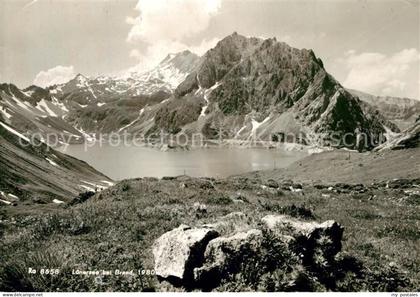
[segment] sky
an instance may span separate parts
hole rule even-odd
[[[10,82],[22,87],[34,84],[44,86],[69,80],[78,73],[90,76],[122,74],[126,71],[145,71],[154,66],[168,54],[188,49],[201,55],[219,40],[235,31],[242,35],[266,38],[274,37],[295,47],[312,49],[323,61],[326,69],[346,87],[360,90],[376,95],[387,95],[420,99],[420,0],[414,0],[0,0],[0,82]]]

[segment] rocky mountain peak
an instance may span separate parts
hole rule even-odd
[[[198,58],[199,56],[189,50],[185,50],[180,52],[174,53],[170,53],[158,64],[164,64],[174,60],[175,59],[186,59],[189,57],[194,57]]]
[[[346,143],[337,145],[355,148],[357,140],[355,131],[366,133],[370,148],[386,129],[399,130],[379,114],[373,114],[361,104],[359,100],[342,87],[331,75],[327,73],[322,62],[312,50],[294,48],[273,38],[266,39],[250,38],[235,33],[226,37],[204,55],[198,67],[178,87],[175,92],[176,96],[188,100],[191,96],[202,97],[205,104],[201,113],[196,116],[200,123],[199,127],[214,127],[207,131],[217,131],[224,122],[229,123],[229,131],[225,137],[249,137],[249,133],[265,135],[301,132],[306,135],[313,134],[325,140],[330,138],[332,132],[338,135],[353,134]],[[234,125],[229,121],[235,121]]]
[[[176,94],[182,95],[194,89],[211,87],[224,78],[241,76],[243,79],[252,77],[257,80],[269,80],[276,85],[280,77],[287,80],[289,76],[293,80],[298,80],[309,76],[313,76],[319,69],[323,68],[322,62],[316,57],[312,50],[300,49],[293,48],[283,42],[278,42],[275,38],[263,39],[252,37],[248,38],[235,32],[221,40],[214,48],[209,50],[203,57],[198,69],[189,76],[178,88]],[[271,77],[262,78],[259,76],[266,74]],[[287,92],[286,88],[283,93]]]
[[[0,90],[4,92],[10,96],[13,96],[21,93],[20,89],[16,86],[14,84],[8,83],[1,83],[0,86]]]
[[[44,99],[48,101],[51,101],[52,99],[49,91],[48,90],[41,87],[34,85],[32,85],[22,90],[24,91],[21,91],[29,97],[27,100],[33,104],[40,101],[40,100]]]
[[[79,73],[79,74],[76,75],[74,79],[80,86],[85,86],[87,83],[89,79],[89,78]]]
[[[218,42],[216,46],[208,51],[205,55],[205,59],[214,59],[217,57],[223,59],[222,55],[226,61],[235,61],[240,60],[240,58],[249,54],[264,41],[259,38],[252,37],[248,38],[235,32],[233,34],[229,35]]]

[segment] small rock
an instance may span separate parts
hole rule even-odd
[[[265,190],[264,191],[274,195],[277,195],[279,192],[280,191],[276,188],[269,187],[265,185],[261,185],[261,189]]]
[[[388,264],[390,267],[396,267],[397,266],[395,262],[394,263],[393,261]]]
[[[207,213],[207,206],[204,204],[197,202],[195,202],[193,206],[195,211],[197,215],[198,216],[199,216],[203,215]]]
[[[239,199],[232,199],[233,203],[237,204],[241,204],[245,202],[244,201]]]
[[[404,194],[408,195],[406,196],[420,195],[420,191],[418,190],[404,190]]]
[[[277,188],[275,189],[279,188],[279,186],[278,182],[274,181],[276,180],[270,179],[266,181],[264,185],[270,188]]]
[[[240,203],[249,202],[247,198],[240,192],[238,192],[236,193],[230,197],[234,203]]]
[[[193,206],[194,206],[194,208],[196,211],[205,212],[207,211],[207,206],[204,204],[197,202],[195,202]]]
[[[295,189],[303,189],[303,185],[298,183],[296,183],[291,186]]]
[[[303,189],[301,188],[294,188],[293,186],[289,186],[291,187],[289,188],[291,192],[295,192],[298,193],[303,192]]]

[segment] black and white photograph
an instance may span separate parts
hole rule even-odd
[[[256,293],[322,292],[371,294],[379,292],[391,297],[417,297],[420,290],[420,0],[0,0],[0,296],[42,296],[94,294],[161,293],[241,292]]]

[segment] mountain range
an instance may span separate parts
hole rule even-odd
[[[68,82],[46,88],[31,86],[22,90],[11,84],[0,84],[0,114],[4,122],[22,133],[39,133],[41,140],[51,132],[59,132],[61,142],[79,143],[93,138],[95,133],[126,132],[152,135],[162,131],[173,134],[182,133],[190,134],[200,132],[210,139],[234,139],[240,141],[253,139],[276,140],[284,138],[288,134],[299,135],[295,142],[312,145],[328,143],[334,136],[340,138],[347,134],[364,133],[369,137],[363,147],[370,149],[374,147],[382,134],[393,135],[411,127],[420,111],[420,101],[404,98],[379,97],[344,88],[326,70],[321,59],[311,50],[293,48],[275,39],[248,38],[235,33],[225,38],[201,57],[187,51],[169,55],[153,69],[144,73],[132,72],[120,77],[102,76],[91,78],[79,74]],[[356,148],[356,136],[351,137],[346,145],[340,143],[336,145]]]
[[[121,76],[87,77],[79,73],[68,82],[43,88],[34,85],[21,89],[9,82],[0,85],[0,289],[7,291],[210,291],[406,291],[419,287],[419,262],[416,258],[418,248],[420,110],[420,101],[404,98],[375,96],[343,87],[325,68],[323,61],[311,50],[294,48],[275,39],[248,38],[233,32],[200,57],[189,51],[170,54],[154,68],[145,72],[131,71]],[[59,151],[55,145],[78,144],[94,144],[100,134],[128,133],[157,138],[163,133],[176,136],[202,134],[212,143],[240,145],[268,140],[273,150],[273,143],[290,142],[299,144],[283,146],[321,152],[303,157],[286,168],[276,168],[278,151],[261,150],[229,160],[238,150],[217,152],[225,155],[218,161],[219,155],[202,164],[183,163],[184,175],[176,176],[134,178],[115,182],[86,163]],[[136,156],[129,154],[120,146],[110,153],[89,155],[116,170],[129,171],[130,167],[149,169],[157,166],[154,158],[162,158],[168,168],[179,169],[167,153],[150,151],[156,156],[146,155],[137,163]],[[198,164],[205,168],[237,165],[250,164],[273,161],[273,170],[254,171],[224,178],[188,176]],[[60,277],[51,277],[45,267],[60,271]],[[94,278],[104,267],[119,268]],[[177,158],[192,156],[181,152],[172,154]],[[195,155],[192,162],[202,162],[202,155]],[[149,273],[144,268],[153,268],[156,273]],[[169,143],[160,148],[174,148]],[[144,154],[133,149],[132,154]],[[43,269],[37,275],[36,267]]]

